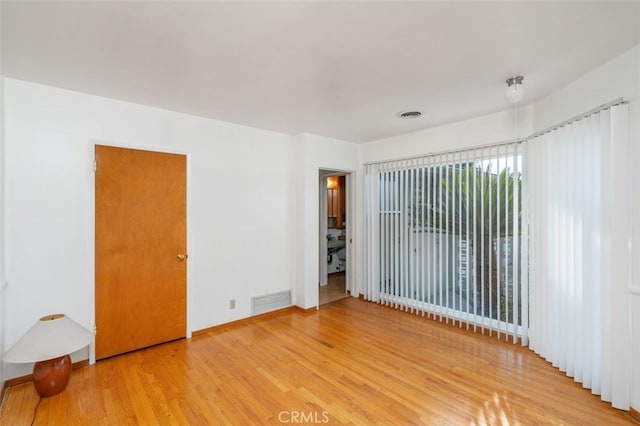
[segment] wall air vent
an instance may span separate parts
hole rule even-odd
[[[284,291],[261,296],[253,297],[251,299],[251,311],[252,315],[255,315],[287,307],[292,305],[292,301],[291,290]]]

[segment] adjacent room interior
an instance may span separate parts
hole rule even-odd
[[[321,171],[320,208],[320,215],[326,213],[326,223],[323,216],[320,220],[320,255],[326,255],[326,265],[320,266],[319,291],[319,306],[349,297],[350,290],[348,290],[346,272],[349,264],[347,260],[347,232],[348,226],[347,217],[347,180],[345,175]],[[319,262],[324,263],[322,257]]]
[[[0,187],[0,423],[5,424],[291,424],[639,424],[640,417],[640,175],[634,171],[640,160],[640,2],[610,1],[543,2],[136,2],[53,2],[0,1],[1,46]]]

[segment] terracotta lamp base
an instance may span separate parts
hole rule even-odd
[[[57,394],[63,391],[66,387],[70,377],[72,368],[71,358],[68,354],[60,357],[49,360],[37,362],[34,366],[33,373],[33,380],[35,388],[41,397],[49,397]]]

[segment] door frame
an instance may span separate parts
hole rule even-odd
[[[191,230],[190,226],[191,218],[191,156],[189,152],[177,149],[158,146],[124,143],[94,139],[89,139],[88,150],[88,163],[91,168],[91,190],[90,195],[87,200],[92,222],[91,248],[92,252],[92,263],[91,267],[94,280],[89,292],[90,302],[89,314],[93,324],[94,333],[96,329],[96,318],[95,291],[96,287],[95,276],[95,201],[96,197],[95,190],[95,153],[96,145],[102,145],[117,148],[121,148],[150,151],[161,153],[184,155],[186,159],[186,251],[191,256],[190,244],[191,238]],[[185,338],[192,338],[192,330],[190,316],[190,283],[189,262],[187,262],[186,281],[186,323]],[[95,334],[89,347],[89,363],[94,365],[96,361],[95,350]]]
[[[346,244],[346,261],[345,284],[345,291],[350,291],[352,296],[354,295],[355,277],[354,273],[355,263],[355,249],[353,243],[354,236],[355,200],[355,172],[347,170],[343,170],[327,169],[321,168],[318,173],[319,194],[318,227],[319,238],[318,277],[317,290],[319,295],[320,285],[327,284],[328,275],[327,260],[327,242],[326,235],[328,222],[327,217],[327,205],[328,199],[327,194],[326,177],[331,176],[345,176],[346,204],[345,226],[347,231],[345,236]],[[319,297],[318,295],[317,310],[320,306]]]

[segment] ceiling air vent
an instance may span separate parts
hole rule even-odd
[[[422,112],[417,110],[409,110],[405,111],[402,111],[396,114],[398,118],[405,119],[414,119],[419,117],[422,116]]]

